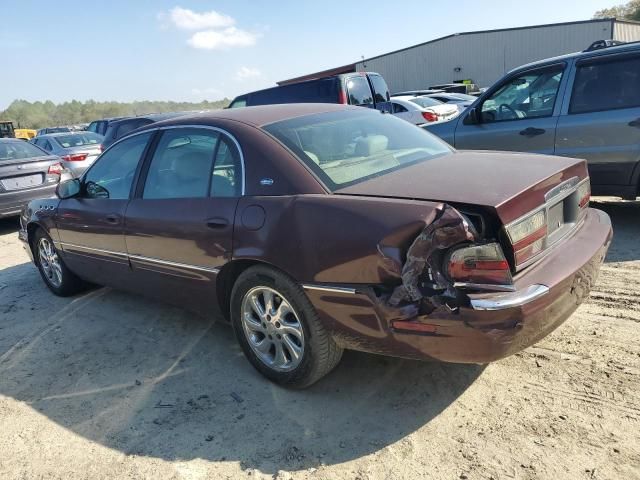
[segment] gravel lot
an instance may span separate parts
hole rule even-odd
[[[229,478],[392,479],[396,478],[491,479],[640,479],[640,203],[599,199],[593,204],[613,216],[615,239],[591,298],[571,319],[541,343],[517,355],[485,367],[422,363],[347,352],[338,370],[312,388],[301,392],[283,390],[262,379],[243,357],[229,328],[178,310],[104,288],[67,300],[50,295],[16,238],[16,221],[0,221],[0,478]]]

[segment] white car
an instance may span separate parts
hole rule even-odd
[[[392,113],[397,116],[405,120],[418,125],[430,124],[436,122],[448,121],[456,117],[460,113],[456,105],[444,103],[435,99],[424,96],[397,96],[391,98],[392,108]]]

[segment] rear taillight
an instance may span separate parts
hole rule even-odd
[[[47,174],[50,175],[60,175],[62,174],[64,170],[63,166],[59,163],[56,163],[49,166]]]
[[[448,262],[448,273],[451,279],[457,283],[481,285],[499,285],[504,286],[512,284],[512,279],[510,267],[499,244],[495,243],[470,246],[461,248],[452,252],[449,257]]]
[[[347,98],[346,93],[344,90],[340,90],[339,93],[338,103],[341,104],[347,104]]]
[[[79,154],[72,154],[61,156],[61,158],[65,161],[83,161],[88,157],[88,153],[83,153]]]
[[[506,227],[506,231],[513,246],[516,265],[521,265],[538,254],[544,249],[544,245],[547,234],[547,225],[545,211],[541,210],[513,224]]]
[[[428,122],[433,122],[438,121],[438,115],[432,112],[422,112],[422,115],[424,119]]]
[[[585,208],[589,205],[591,193],[590,185],[590,181],[586,181],[580,185],[577,190],[577,194],[580,208]]]

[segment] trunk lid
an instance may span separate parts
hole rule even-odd
[[[379,176],[335,191],[336,194],[359,195],[427,200],[487,207],[495,210],[503,224],[509,223],[546,203],[545,195],[561,184],[575,177],[580,181],[588,176],[586,162],[582,160],[534,154],[486,151],[459,151],[449,155],[444,155]]]
[[[0,192],[5,192],[23,190],[41,186],[47,182],[47,175],[50,166],[59,162],[58,156],[43,156],[25,159],[0,160]]]

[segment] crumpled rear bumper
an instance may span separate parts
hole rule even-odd
[[[516,291],[512,293],[490,293],[469,295],[471,305],[452,311],[443,306],[427,315],[416,316],[412,321],[415,329],[397,329],[392,327],[392,322],[397,319],[398,311],[386,309],[370,288],[354,286],[343,291],[307,285],[307,294],[319,313],[321,319],[337,341],[346,348],[406,358],[427,359],[461,363],[486,363],[511,355],[539,341],[565,321],[587,297],[596,279],[612,238],[611,222],[604,212],[589,208],[583,225],[574,233],[562,241],[542,260],[520,273],[514,280]]]

